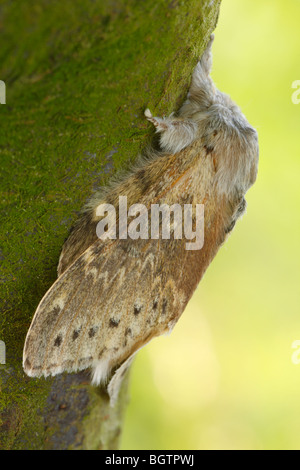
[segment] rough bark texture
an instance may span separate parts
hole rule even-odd
[[[1,174],[0,281],[0,339],[6,343],[6,365],[0,365],[0,449],[118,449],[122,418],[127,401],[128,377],[124,382],[119,401],[114,410],[110,406],[105,391],[89,386],[89,373],[66,374],[50,379],[29,379],[22,371],[22,350],[26,332],[37,304],[56,277],[56,267],[61,246],[79,210],[93,189],[105,183],[117,170],[128,166],[153,136],[153,130],[143,117],[143,111],[147,106],[156,114],[168,114],[178,108],[186,94],[191,73],[216,23],[221,0],[158,0],[154,2],[149,0],[81,0],[16,2],[9,0],[0,5],[0,79],[6,83],[6,105],[0,105],[0,170]]]

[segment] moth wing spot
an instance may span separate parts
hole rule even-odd
[[[109,325],[111,328],[115,328],[119,326],[120,320],[116,320],[115,318],[110,318],[109,323]]]
[[[81,327],[73,331],[72,340],[75,341],[78,337],[80,333],[81,329]]]
[[[205,150],[207,155],[212,153],[214,151],[214,147],[209,145],[205,145],[204,148]]]
[[[134,315],[136,316],[141,312],[142,308],[142,306],[135,305],[134,308]]]
[[[56,338],[54,342],[54,346],[56,347],[60,347],[60,346],[62,342],[62,336],[60,333]]]
[[[91,327],[88,333],[89,338],[93,338],[96,334],[99,328],[98,326],[95,326]]]
[[[161,314],[164,315],[166,314],[168,302],[166,298],[164,298],[162,302],[162,305]]]

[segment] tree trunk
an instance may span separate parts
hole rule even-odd
[[[128,378],[124,381],[118,403],[111,409],[105,390],[90,386],[89,373],[65,374],[50,379],[32,379],[24,375],[22,367],[22,352],[25,336],[38,302],[56,278],[56,266],[62,244],[80,209],[94,188],[104,184],[119,168],[127,168],[153,137],[153,131],[143,116],[144,109],[149,106],[154,115],[166,115],[177,109],[185,97],[192,71],[216,23],[221,0],[192,0],[185,2],[174,0],[99,0],[95,1],[81,0],[16,2],[9,0],[0,6],[1,47],[0,52],[0,79],[6,84],[6,104],[0,107],[1,226],[0,231],[0,296],[1,300],[0,339],[6,345],[6,362],[0,360],[0,448],[5,449],[118,449],[123,416],[128,398]]]

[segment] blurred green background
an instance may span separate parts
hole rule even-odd
[[[247,212],[213,262],[172,334],[155,340],[138,354],[131,372],[131,400],[127,411],[122,441],[122,449],[300,449],[300,366],[292,363],[292,342],[300,338],[300,247],[300,192],[299,188],[300,162],[299,141],[300,105],[292,104],[292,83],[300,78],[300,35],[299,30],[300,0],[223,0],[218,25],[215,32],[213,78],[220,89],[229,94],[241,107],[250,122],[259,131],[260,159],[258,180],[247,196],[248,207]]]

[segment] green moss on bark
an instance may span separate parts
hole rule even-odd
[[[1,176],[0,279],[1,314],[0,319],[0,339],[5,341],[7,350],[6,365],[0,366],[0,447],[4,449],[91,448],[116,448],[121,427],[122,414],[126,401],[126,383],[116,410],[110,411],[105,394],[91,387],[85,374],[63,375],[53,379],[31,379],[25,376],[21,367],[23,343],[35,309],[39,301],[56,277],[56,267],[61,247],[78,211],[94,189],[106,183],[111,175],[130,164],[153,136],[153,131],[144,118],[143,111],[147,106],[156,114],[168,114],[177,108],[185,97],[192,71],[216,23],[221,0],[205,0],[109,1],[67,0],[58,3],[39,0],[15,2],[11,0],[0,6],[0,79],[6,82],[6,105],[0,105],[0,172]]]

